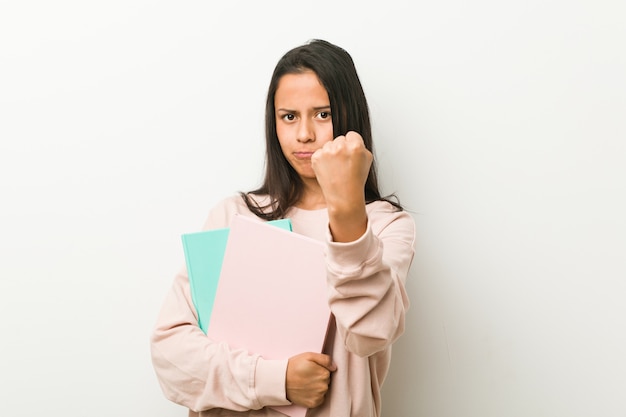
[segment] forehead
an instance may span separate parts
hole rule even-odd
[[[293,105],[304,105],[314,103],[315,106],[329,105],[329,99],[326,90],[319,80],[316,74],[312,71],[306,71],[301,73],[292,73],[283,75],[279,80],[277,89],[275,95],[274,100],[277,107]]]

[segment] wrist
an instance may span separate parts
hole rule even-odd
[[[365,232],[367,228],[368,219],[364,203],[363,206],[357,209],[347,210],[338,210],[329,206],[328,210],[329,216],[329,227],[334,242],[351,242],[360,238]]]

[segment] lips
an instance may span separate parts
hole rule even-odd
[[[294,152],[293,155],[298,159],[310,159],[314,152],[310,151],[300,151],[298,152]]]

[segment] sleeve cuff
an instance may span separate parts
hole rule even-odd
[[[340,270],[349,271],[360,270],[367,261],[375,257],[378,249],[377,240],[375,240],[369,221],[365,232],[361,237],[354,241],[345,243],[332,241],[332,236],[329,228],[327,238],[328,244],[327,253],[329,264],[333,269],[338,269],[334,266],[341,266]]]
[[[287,400],[286,393],[286,379],[287,360],[266,360],[260,357],[257,362],[255,376],[255,391],[258,400],[262,406],[271,406],[290,405],[291,403]]]

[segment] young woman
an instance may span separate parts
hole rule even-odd
[[[391,346],[404,331],[405,313],[409,303],[405,289],[405,282],[414,254],[415,228],[413,219],[398,204],[383,197],[378,188],[367,102],[351,57],[345,50],[325,41],[315,40],[287,52],[277,64],[270,83],[266,106],[266,169],[264,183],[256,190],[227,198],[210,211],[204,229],[228,227],[234,213],[269,220],[290,217],[294,231],[325,242],[330,306],[333,318],[323,353],[307,352],[281,360],[268,360],[211,340],[200,330],[191,298],[188,277],[184,270],[177,275],[160,313],[151,340],[152,359],[160,384],[167,398],[190,409],[189,416],[283,416],[270,406],[296,404],[308,407],[308,417],[377,417],[381,410],[380,390],[390,364]]]

